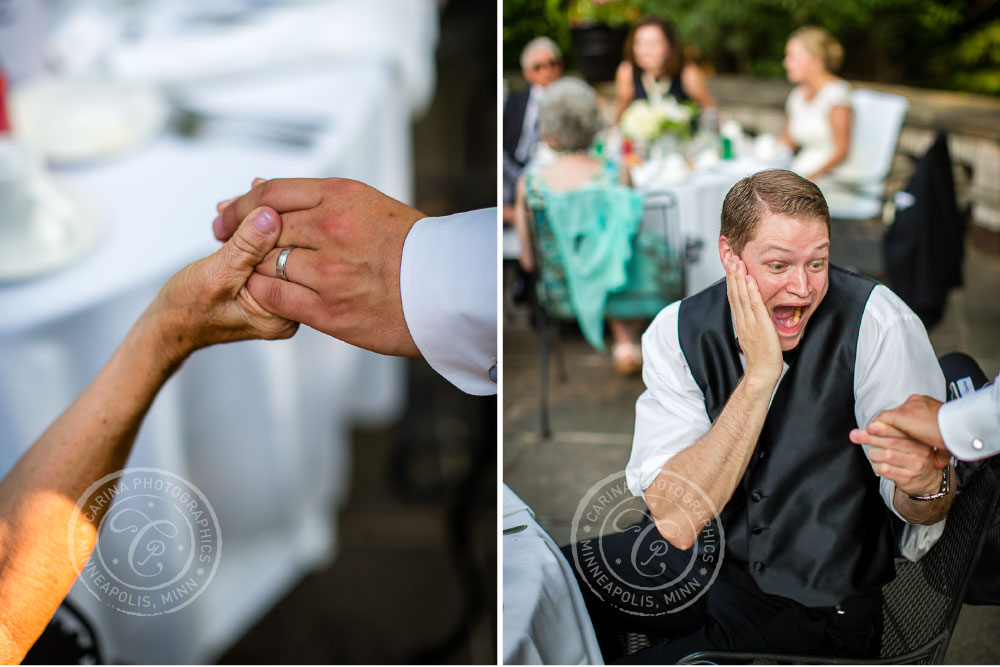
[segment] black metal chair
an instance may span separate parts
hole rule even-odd
[[[1000,496],[1000,481],[997,467],[994,463],[974,471],[959,491],[948,517],[944,535],[920,561],[896,563],[896,579],[883,587],[883,633],[880,659],[855,660],[825,656],[805,656],[722,651],[702,651],[686,656],[680,664],[942,664],[974,569],[979,557]]]
[[[634,240],[634,256],[627,269],[635,284],[609,296],[605,316],[613,318],[652,318],[664,307],[684,295],[684,268],[690,254],[697,251],[691,244],[685,244],[680,232],[676,201],[672,194],[665,192],[652,192],[644,194],[644,211],[640,229]],[[530,208],[528,217],[531,245],[535,262],[533,308],[539,332],[540,370],[540,427],[543,438],[550,438],[549,397],[550,346],[553,350],[561,382],[566,380],[567,374],[562,352],[559,331],[561,322],[576,321],[563,268],[548,219],[543,208]]]

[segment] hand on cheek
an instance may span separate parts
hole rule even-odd
[[[726,266],[727,295],[739,344],[746,357],[746,376],[758,379],[767,383],[776,383],[780,376],[782,365],[781,347],[776,330],[761,297],[756,280],[752,276],[748,276],[744,262],[733,254]]]

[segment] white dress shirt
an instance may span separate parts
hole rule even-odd
[[[975,460],[1000,453],[1000,373],[992,385],[977,392],[949,402],[942,406],[938,414],[938,423],[942,438],[949,451],[957,458],[964,460]]]
[[[632,494],[639,495],[653,482],[662,468],[674,455],[693,444],[708,432],[712,424],[706,409],[704,395],[692,376],[679,342],[678,325],[679,302],[675,302],[659,313],[642,338],[643,376],[647,388],[637,400],[636,421],[632,451],[626,470],[626,479]],[[855,415],[858,424],[865,428],[880,412],[899,406],[912,394],[923,394],[944,400],[945,380],[922,323],[901,299],[884,286],[878,285],[872,291],[861,319],[854,377]],[[894,482],[880,478],[880,492],[887,506],[899,516],[893,504]],[[856,447],[844,432],[844,447]],[[789,367],[783,363],[782,378]],[[745,356],[740,352],[741,363],[745,366]]]
[[[414,342],[424,358],[435,371],[464,392],[475,395],[488,395],[497,393],[497,250],[498,217],[496,207],[441,217],[422,218],[413,225],[404,243],[400,269],[400,288],[404,318]]]

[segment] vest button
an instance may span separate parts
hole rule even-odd
[[[767,454],[768,453],[764,450],[760,450],[758,453],[757,457],[759,461],[760,461],[764,460]]]
[[[751,530],[752,534],[757,535],[761,534],[765,528],[757,526],[759,527],[755,527]]]
[[[755,502],[760,502],[763,498],[763,494],[758,490],[756,490],[751,493],[751,500]]]
[[[756,561],[753,565],[753,569],[757,572],[761,572],[765,569],[765,565],[764,563],[760,561]]]

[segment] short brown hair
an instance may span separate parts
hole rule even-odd
[[[744,248],[754,237],[760,220],[768,213],[780,215],[801,220],[820,221],[824,223],[829,235],[830,221],[828,206],[819,188],[812,182],[790,171],[781,169],[768,169],[744,178],[731,188],[723,202],[720,234],[726,237],[735,253],[740,256]]]
[[[663,64],[664,75],[674,78],[679,75],[685,63],[682,46],[672,25],[664,19],[656,16],[648,16],[634,25],[628,34],[624,44],[624,58],[635,67],[635,61],[633,48],[635,36],[638,29],[650,25],[658,27],[663,34],[668,45],[668,50],[666,58]]]

